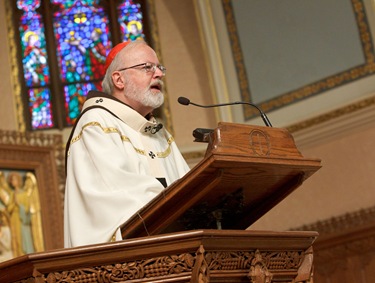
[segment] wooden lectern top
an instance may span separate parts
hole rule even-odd
[[[285,129],[220,122],[215,130],[208,135],[208,146],[204,159],[193,168],[182,178],[172,184],[125,223],[121,228],[123,238],[129,238],[196,229],[246,229],[298,187],[309,177],[321,167],[319,159],[305,159],[297,149],[293,138],[289,132]]]

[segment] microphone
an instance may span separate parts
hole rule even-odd
[[[240,104],[245,105],[249,105],[255,107],[260,113],[262,119],[267,127],[272,127],[272,125],[269,120],[265,113],[256,105],[252,103],[239,101],[227,103],[218,104],[210,105],[201,105],[191,102],[188,98],[184,97],[179,97],[178,100],[179,103],[186,106],[190,104],[200,107],[205,108],[218,107],[232,105],[236,105]]]

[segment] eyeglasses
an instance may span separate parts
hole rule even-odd
[[[155,73],[156,69],[157,68],[162,71],[163,76],[167,75],[166,74],[166,68],[163,66],[162,65],[149,62],[144,63],[138,64],[133,66],[120,69],[117,71],[123,71],[128,69],[137,68],[135,67],[140,67],[147,73],[151,73],[149,72]]]

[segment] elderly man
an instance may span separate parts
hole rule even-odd
[[[67,173],[64,216],[64,247],[69,247],[113,241],[122,239],[119,227],[167,186],[185,174],[189,169],[175,143],[173,138],[153,116],[152,111],[162,105],[164,101],[162,79],[165,75],[166,69],[160,65],[155,51],[143,41],[121,43],[115,46],[108,55],[106,62],[106,74],[102,82],[103,92],[91,91],[89,94],[67,144]]]

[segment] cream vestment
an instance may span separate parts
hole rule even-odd
[[[105,242],[122,239],[119,227],[167,186],[184,175],[189,169],[174,141],[172,136],[152,117],[148,120],[128,106],[109,95],[99,92],[90,92],[67,145],[67,154],[66,158],[67,172],[64,215],[64,247],[72,247]]]

